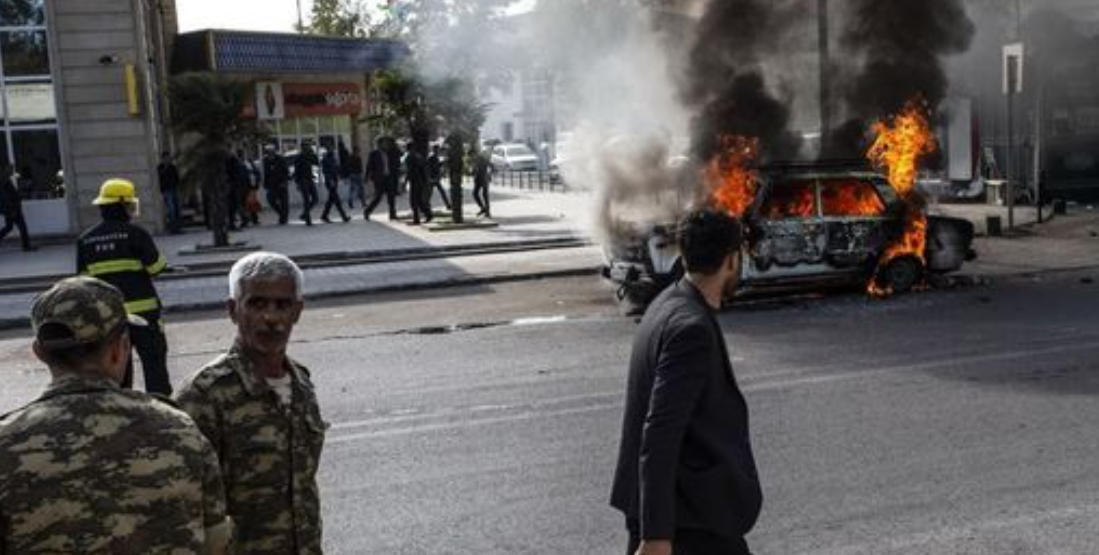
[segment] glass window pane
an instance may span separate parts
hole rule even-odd
[[[11,165],[10,162],[8,147],[8,138],[7,134],[4,130],[0,130],[0,166],[7,166]]]
[[[0,3],[0,26],[10,26],[43,25],[45,19],[44,12],[45,0],[2,0]]]
[[[26,199],[56,198],[64,195],[64,189],[62,185],[61,162],[57,130],[12,130],[16,172],[20,175],[20,188]]]
[[[318,133],[318,129],[317,118],[309,117],[299,118],[300,127],[299,128],[299,132],[301,139],[315,142],[315,137]]]
[[[865,180],[855,179],[832,179],[821,182],[821,197],[824,214],[828,216],[854,217],[873,216],[881,216],[885,210],[885,206],[873,185]]]
[[[45,31],[21,31],[0,33],[0,52],[2,52],[2,59],[4,74],[7,78],[27,76],[50,76],[49,58]]]
[[[14,123],[54,123],[56,119],[56,106],[54,96],[54,86],[50,83],[9,83],[4,88],[6,92],[8,109],[10,113],[10,120]]]
[[[815,183],[811,181],[793,181],[784,183],[780,183],[771,189],[768,197],[761,208],[761,216],[768,220],[795,219],[811,217],[815,215]]]

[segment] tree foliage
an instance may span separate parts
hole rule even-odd
[[[466,137],[476,137],[484,123],[490,106],[480,101],[475,88],[469,81],[459,78],[449,78],[432,81],[424,80],[410,67],[390,69],[379,73],[374,80],[377,96],[385,103],[381,112],[370,119],[384,133],[409,136],[418,141],[425,141],[432,137],[457,132]]]
[[[372,18],[364,0],[315,0],[310,16],[310,20],[304,31],[310,34],[328,36],[367,38],[375,35],[375,28],[372,24]]]
[[[263,136],[254,119],[243,118],[242,113],[251,87],[246,83],[233,81],[217,74],[201,72],[180,74],[171,78],[168,90],[171,103],[173,129],[181,138],[180,164],[184,186],[192,190],[199,189],[210,207],[209,222],[214,234],[214,245],[222,246],[228,245],[228,237],[225,200],[228,187],[226,169],[231,146],[258,140]]]

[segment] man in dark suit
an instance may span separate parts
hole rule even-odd
[[[372,213],[384,197],[387,201],[389,210],[389,220],[394,221],[398,219],[395,200],[399,175],[400,155],[395,140],[387,137],[378,138],[376,149],[369,154],[366,169],[366,178],[374,185],[374,194],[371,201],[364,210],[364,219],[369,220]],[[396,157],[392,154],[394,150],[398,151]]]
[[[689,215],[680,226],[678,239],[687,275],[656,298],[641,321],[632,350],[621,444],[610,504],[624,513],[630,536],[629,555],[750,555],[744,536],[753,526],[761,509],[762,495],[749,436],[747,405],[734,376],[724,338],[715,314],[725,296],[735,290],[740,275],[742,234],[739,222],[727,215],[714,212],[699,212]]]

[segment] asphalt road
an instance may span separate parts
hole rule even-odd
[[[1099,542],[1099,402],[1099,291],[1088,273],[1065,273],[876,301],[854,293],[754,303],[731,308],[722,315],[736,369],[751,408],[753,435],[765,489],[765,512],[749,540],[758,555],[1028,554],[1093,555]],[[327,554],[621,554],[625,540],[620,517],[606,505],[619,428],[626,360],[634,323],[618,316],[606,290],[590,277],[315,302],[299,327],[291,353],[312,367],[331,429],[321,472]],[[221,315],[196,314],[170,324],[173,375],[177,380],[222,349],[233,333]],[[27,355],[27,338],[9,334],[0,340],[4,386],[0,392],[0,412],[33,397],[47,377]]]

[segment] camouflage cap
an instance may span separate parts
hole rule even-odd
[[[61,349],[96,343],[109,337],[123,324],[147,325],[145,321],[139,317],[127,315],[122,294],[117,288],[101,280],[88,277],[75,277],[62,280],[36,298],[32,307],[31,319],[36,339],[44,348]]]

